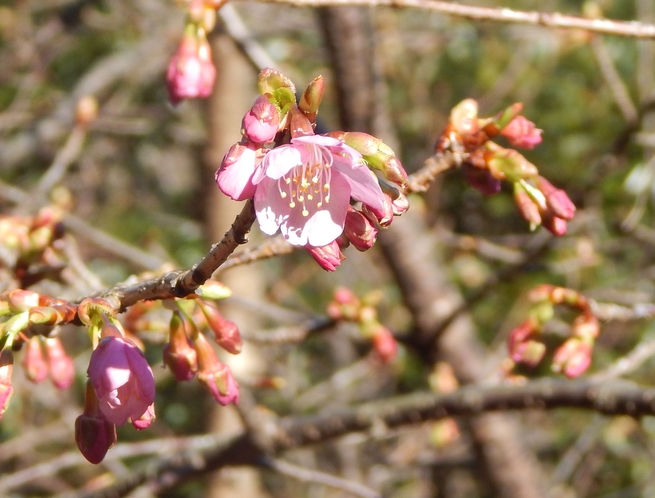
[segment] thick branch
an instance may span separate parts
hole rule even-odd
[[[479,21],[487,20],[500,22],[543,26],[548,28],[579,29],[597,33],[645,39],[655,39],[655,25],[630,21],[620,21],[605,19],[592,19],[555,13],[550,13],[534,11],[520,11],[504,8],[481,7],[442,1],[424,0],[258,0],[267,3],[288,4],[298,7],[355,6],[387,6],[401,8],[414,8]]]

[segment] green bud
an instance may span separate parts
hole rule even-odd
[[[495,148],[490,151],[485,151],[485,161],[493,177],[502,180],[507,180],[513,182],[517,182],[538,176],[538,169],[517,151],[511,149]]]
[[[295,95],[296,91],[293,82],[288,78],[275,69],[265,68],[258,74],[258,89],[261,95],[268,94],[275,94],[275,91],[279,89],[288,89],[294,96],[294,103],[295,101]]]
[[[195,294],[205,299],[218,300],[224,299],[232,295],[231,289],[222,283],[215,280],[208,280],[195,291]]]
[[[300,109],[312,123],[315,122],[318,111],[324,92],[324,80],[322,76],[317,76],[308,86],[302,96],[298,104]]]

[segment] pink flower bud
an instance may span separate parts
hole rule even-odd
[[[67,354],[58,336],[45,339],[46,356],[48,361],[50,376],[53,383],[58,389],[66,389],[73,383],[75,376],[75,372],[73,359]]]
[[[344,231],[345,235],[351,244],[359,251],[365,251],[371,248],[375,243],[378,230],[371,223],[367,217],[360,212],[349,206],[348,212],[346,216]]]
[[[35,383],[41,382],[48,376],[48,364],[45,359],[41,345],[42,340],[40,336],[33,336],[25,343],[25,351],[23,359],[23,367],[28,380]]]
[[[132,423],[133,427],[137,430],[142,430],[146,429],[154,422],[156,418],[155,411],[155,406],[153,402],[148,408],[141,417],[135,420],[133,418]]]
[[[531,224],[531,228],[535,228],[541,224],[542,220],[539,207],[532,199],[521,185],[519,182],[514,183],[514,199],[520,215]]]
[[[591,359],[593,350],[593,343],[577,338],[570,338],[563,343],[555,352],[551,368],[556,372],[563,372],[567,377],[572,378],[579,376],[587,370],[591,363]]]
[[[88,370],[88,375],[97,395],[101,412],[109,421],[117,425],[122,425],[129,419],[135,420],[141,417],[154,401],[155,391],[154,376],[142,352],[131,342],[120,337],[108,336],[101,340],[97,347],[92,353]]]
[[[169,367],[178,381],[186,381],[193,378],[198,368],[198,362],[196,350],[189,343],[185,323],[180,312],[176,310],[171,317],[169,333],[169,342],[163,347],[163,360],[165,365]]]
[[[378,325],[372,338],[373,347],[377,355],[384,363],[388,363],[394,360],[397,354],[398,346],[396,341],[389,329],[381,325]]]
[[[253,176],[260,161],[257,151],[257,145],[249,142],[243,143],[233,144],[224,157],[220,167],[215,175],[216,182],[221,191],[232,199],[238,201],[245,200],[254,196],[256,188],[252,181]]]
[[[511,331],[508,340],[508,349],[511,359],[518,363],[523,363],[531,367],[537,366],[545,354],[546,349],[544,344],[536,340],[540,336],[531,320],[528,320],[523,323]]]
[[[3,416],[14,393],[14,389],[11,380],[13,369],[13,353],[9,350],[5,349],[0,354],[0,418]]]
[[[362,213],[368,217],[371,221],[376,222],[382,227],[387,227],[392,223],[394,216],[394,208],[391,199],[388,194],[384,194],[383,199],[383,206],[381,210],[363,203],[362,208]]]
[[[239,395],[239,391],[238,386],[229,368],[219,361],[212,347],[207,341],[203,335],[199,334],[195,340],[194,345],[198,354],[199,364],[199,369],[197,374],[197,378],[201,385],[210,392],[215,399],[223,406],[232,403],[238,403]]]
[[[582,314],[575,319],[572,324],[572,335],[583,340],[592,341],[597,338],[600,332],[600,328],[598,320],[594,315],[588,312]]]
[[[179,104],[182,100],[190,98],[203,98],[209,96],[212,92],[216,77],[216,70],[211,58],[211,50],[206,38],[187,35],[182,39],[177,51],[169,63],[167,74],[167,83],[170,101],[174,105]]]
[[[541,134],[543,130],[536,128],[535,124],[527,119],[523,116],[519,115],[513,119],[501,130],[501,134],[507,138],[512,146],[528,149],[532,149],[542,141]]]
[[[545,213],[542,217],[542,226],[552,233],[557,236],[561,236],[567,233],[567,222],[563,219],[550,215],[550,213]]]
[[[319,247],[305,246],[306,251],[310,254],[323,269],[327,271],[335,271],[345,257],[341,252],[337,241],[335,241],[325,246]]]
[[[107,420],[100,412],[98,401],[91,383],[87,381],[84,411],[75,421],[75,441],[81,453],[90,463],[97,464],[101,462],[109,449],[116,443],[116,429],[115,425]]]
[[[209,326],[214,333],[216,342],[223,349],[232,354],[240,354],[242,347],[242,339],[237,325],[233,322],[224,318],[217,309],[199,300],[196,301],[202,311]]]
[[[489,170],[476,167],[466,163],[465,162],[462,166],[466,181],[474,188],[486,195],[494,195],[501,191],[501,181],[493,177],[489,171]]]
[[[549,211],[556,217],[566,220],[571,220],[574,216],[576,208],[564,190],[556,188],[547,180],[540,176],[537,179],[537,188],[543,193],[546,200],[546,204]]]
[[[272,141],[277,133],[280,122],[280,114],[276,106],[270,102],[266,96],[263,95],[258,97],[250,110],[245,115],[242,121],[242,128],[245,137],[252,142],[257,143],[266,143]]]

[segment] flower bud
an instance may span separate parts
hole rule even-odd
[[[258,74],[258,89],[260,94],[274,94],[275,91],[282,88],[288,89],[291,93],[295,94],[296,90],[292,81],[277,70],[270,68],[265,68]]]
[[[33,291],[20,289],[14,289],[5,293],[4,297],[9,304],[9,310],[14,313],[28,311],[34,307],[39,306],[39,294]]]
[[[528,320],[523,323],[511,331],[508,340],[508,349],[511,359],[518,363],[523,363],[531,367],[538,365],[545,355],[546,349],[545,345],[541,342],[536,340],[539,335],[532,320]]]
[[[87,126],[93,122],[97,118],[98,112],[98,102],[96,98],[90,95],[86,95],[78,100],[75,111],[75,119],[77,124],[83,126]]]
[[[142,430],[146,429],[154,422],[156,418],[155,411],[155,406],[153,402],[147,409],[138,419],[133,419],[131,422],[133,426],[136,430]]]
[[[464,162],[462,169],[466,180],[469,184],[471,186],[485,195],[494,195],[501,191],[501,182],[492,176],[489,170],[476,167]]]
[[[195,294],[200,297],[205,299],[218,300],[224,299],[231,296],[232,292],[230,288],[224,284],[216,280],[212,280],[208,280],[195,291]]]
[[[105,418],[100,411],[97,398],[93,387],[90,381],[87,381],[85,395],[84,412],[75,420],[75,441],[81,453],[90,463],[97,464],[101,462],[109,449],[116,443],[116,426]]]
[[[538,169],[523,156],[513,149],[506,149],[493,145],[493,142],[488,142],[487,149],[484,154],[485,161],[493,177],[502,180],[506,180],[514,182],[535,177],[538,173]]]
[[[11,380],[13,369],[13,355],[11,350],[5,349],[0,352],[0,418],[3,416],[14,393],[14,389]]]
[[[564,342],[555,352],[551,368],[556,372],[563,372],[567,377],[572,378],[579,376],[587,370],[591,363],[591,358],[593,350],[593,342],[573,337]]]
[[[449,121],[455,131],[461,136],[473,134],[479,132],[478,111],[478,105],[476,101],[472,99],[466,99],[454,107],[451,112]]]
[[[253,143],[266,143],[272,141],[277,133],[280,122],[280,113],[276,106],[270,102],[267,96],[263,95],[258,97],[253,105],[243,118],[242,123],[242,128],[244,136]]]
[[[308,85],[299,102],[298,107],[309,120],[311,123],[315,123],[318,112],[318,109],[322,100],[325,84],[322,76],[318,76]]]
[[[378,325],[372,338],[373,347],[376,353],[382,362],[388,363],[394,360],[397,355],[398,346],[396,341],[389,329],[381,325]]]
[[[289,131],[292,138],[314,135],[314,130],[312,124],[306,116],[295,106],[289,110],[290,121],[289,124]]]
[[[193,378],[198,368],[198,360],[196,350],[190,345],[186,331],[186,325],[179,311],[175,311],[171,317],[169,335],[169,342],[163,347],[163,360],[165,365],[169,367],[178,381],[186,381]]]
[[[345,221],[344,234],[356,249],[360,251],[365,251],[371,248],[375,243],[378,230],[373,226],[367,217],[360,212],[349,206]]]
[[[216,342],[223,349],[232,354],[240,354],[242,347],[242,339],[237,325],[233,322],[224,318],[220,312],[212,306],[205,303],[198,299],[196,301],[202,311],[209,326],[214,333]]]
[[[392,223],[394,216],[394,207],[391,199],[388,194],[385,193],[383,201],[383,208],[379,209],[362,203],[362,213],[368,217],[370,221],[377,222],[382,227],[387,227]]]
[[[211,58],[211,50],[208,42],[204,35],[186,34],[180,44],[177,51],[170,61],[167,72],[167,83],[170,101],[174,105],[178,105],[183,99],[208,97],[212,92],[216,77],[216,69]]]
[[[550,215],[550,213],[547,213],[542,216],[542,226],[552,233],[557,236],[561,236],[567,233],[567,222],[563,219]]]
[[[535,124],[527,119],[523,116],[519,115],[514,118],[504,127],[502,129],[500,133],[507,138],[512,146],[527,149],[532,149],[542,141],[541,133],[543,133],[541,129],[536,128]]]
[[[566,220],[571,220],[575,214],[576,208],[564,190],[554,187],[549,181],[539,175],[536,180],[538,189],[544,194],[548,210],[556,217]]]
[[[540,225],[542,220],[539,208],[522,186],[520,182],[514,182],[514,199],[520,215],[530,224],[530,229],[533,230]]]
[[[73,383],[75,376],[75,371],[73,359],[67,354],[59,338],[57,337],[45,338],[45,346],[51,380],[57,389],[66,389]]]
[[[43,381],[48,376],[48,364],[45,359],[41,345],[42,340],[40,336],[33,336],[26,342],[23,360],[23,366],[26,376],[31,382],[38,383]]]
[[[198,354],[199,365],[199,369],[197,373],[197,378],[201,385],[210,392],[215,399],[223,406],[232,403],[238,403],[239,393],[238,386],[229,368],[219,361],[212,347],[207,341],[203,335],[199,334],[194,342],[194,346]]]
[[[323,269],[327,271],[335,271],[337,268],[345,258],[340,249],[337,241],[335,241],[325,246],[319,247],[305,246],[306,251],[310,254]]]
[[[252,177],[259,163],[259,159],[257,151],[258,147],[256,144],[249,142],[242,142],[232,145],[223,158],[220,168],[216,171],[215,178],[216,182],[221,191],[232,199],[238,201],[253,198],[256,188],[252,181]]]

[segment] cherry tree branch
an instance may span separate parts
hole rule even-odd
[[[425,0],[258,0],[264,3],[286,4],[301,7],[352,6],[386,6],[398,8],[413,8],[479,21],[493,21],[507,23],[531,25],[562,29],[580,29],[596,33],[644,39],[655,39],[655,25],[631,21],[625,21],[606,19],[593,19],[563,14],[555,12],[521,11],[505,8],[482,7],[443,1]]]

